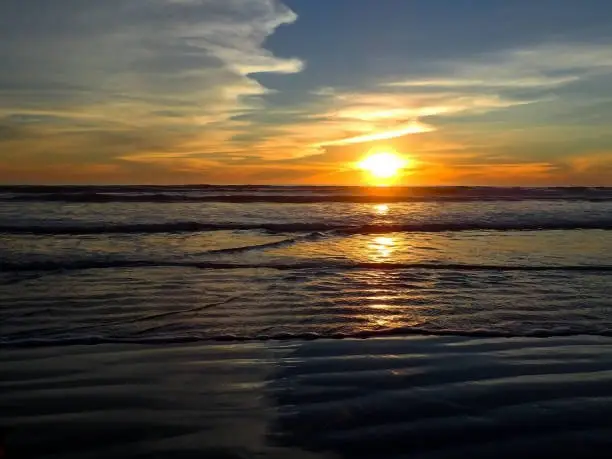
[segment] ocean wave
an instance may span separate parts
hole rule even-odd
[[[9,198],[0,197],[4,201],[19,201],[82,203],[225,203],[241,204],[246,203],[310,204],[323,203],[359,203],[372,204],[446,202],[471,202],[526,201],[540,200],[549,201],[567,201],[612,202],[612,196],[574,195],[496,195],[456,196],[426,196],[382,195],[203,195],[199,196],[158,194],[130,195],[118,195],[98,193],[75,194],[57,193],[32,195],[16,195]]]
[[[53,235],[135,234],[176,233],[211,231],[239,231],[258,230],[270,233],[288,233],[317,232],[322,233],[333,232],[344,235],[361,234],[378,234],[400,232],[449,232],[472,231],[529,231],[552,230],[612,230],[612,218],[589,221],[556,221],[552,220],[504,222],[493,222],[485,221],[395,224],[380,224],[347,226],[342,224],[316,223],[213,223],[190,221],[183,221],[164,223],[124,224],[39,226],[33,225],[0,225],[0,233],[11,234]]]
[[[319,239],[325,235],[323,233],[315,232],[299,237],[289,238],[267,243],[244,246],[212,250],[206,252],[203,254],[210,255],[233,254],[259,250],[263,250],[273,248],[285,247],[303,241]]]
[[[284,247],[298,242],[300,238],[291,238],[287,239],[284,239],[280,241],[273,242],[261,244],[228,248],[211,250],[204,253],[210,255],[231,254],[240,253],[257,250],[263,250],[267,249],[272,248]]]
[[[83,186],[63,187],[6,187],[0,187],[0,200],[9,201],[41,201],[98,203],[117,202],[149,202],[153,203],[200,202],[252,203],[256,202],[277,203],[310,203],[333,202],[364,203],[426,202],[518,201],[534,200],[612,201],[612,188],[582,187],[537,188],[455,187],[326,187],[298,186],[290,187],[256,186],[116,186],[90,187]]]
[[[22,262],[0,261],[0,272],[66,271],[101,269],[134,268],[190,268],[216,270],[258,269],[287,270],[353,270],[358,269],[381,270],[407,270],[411,269],[428,270],[475,271],[527,271],[536,272],[559,271],[594,272],[612,272],[612,265],[567,265],[551,266],[529,265],[497,265],[475,264],[445,263],[401,263],[333,261],[319,261],[292,263],[231,263],[211,261],[193,261],[131,260],[104,260],[44,261],[26,261]],[[227,251],[253,249],[259,246],[251,246],[246,248],[234,249],[227,249]],[[278,243],[288,243],[286,240]]]

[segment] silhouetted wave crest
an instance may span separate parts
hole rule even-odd
[[[220,186],[201,185],[197,186],[63,186],[59,187],[39,186],[0,186],[0,200],[7,201],[75,202],[92,203],[133,202],[163,203],[200,202],[253,203],[257,202],[274,203],[313,203],[336,202],[361,203],[436,202],[513,201],[538,200],[555,201],[559,200],[590,201],[597,202],[612,201],[612,187],[565,187],[531,188],[520,187],[508,188],[486,187],[392,187],[388,188],[366,187],[320,187],[298,186],[286,187],[264,186]]]
[[[587,229],[608,230],[612,229],[612,217],[591,221],[553,221],[544,219],[532,221],[500,222],[483,221],[459,222],[434,222],[399,224],[380,224],[347,226],[339,224],[319,223],[214,223],[191,221],[184,221],[164,223],[126,224],[33,226],[29,225],[0,225],[0,233],[13,234],[54,235],[109,234],[176,233],[215,231],[257,230],[273,233],[334,232],[344,235],[359,234],[378,234],[398,232],[450,232],[483,230],[488,231],[525,231],[548,230],[574,230]]]
[[[612,265],[567,265],[551,266],[529,265],[500,265],[449,263],[391,263],[381,262],[317,261],[290,263],[240,263],[217,261],[191,261],[187,260],[175,261],[153,260],[91,260],[49,261],[26,261],[22,262],[8,261],[0,261],[0,271],[26,272],[31,271],[59,271],[93,269],[139,268],[175,267],[206,269],[220,269],[229,270],[257,268],[262,269],[289,270],[327,269],[340,270],[365,269],[378,270],[417,269],[426,270],[483,271],[530,271],[534,272],[555,271],[600,272],[612,271]],[[250,246],[245,248],[227,249],[224,253],[230,253],[237,250],[251,250],[264,247],[263,246]],[[281,241],[277,244],[287,244],[289,241]],[[208,253],[221,253],[221,251],[214,251]]]

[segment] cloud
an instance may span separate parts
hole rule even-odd
[[[159,148],[186,151],[182,145],[198,142],[200,150],[190,153],[213,152],[238,133],[248,128],[248,123],[233,121],[236,116],[260,108],[261,98],[270,91],[251,76],[260,73],[294,73],[302,70],[303,64],[299,59],[276,57],[264,47],[264,42],[279,27],[296,21],[296,14],[277,0],[153,0],[145,2],[130,0],[85,1],[57,0],[52,9],[41,0],[34,0],[28,9],[28,23],[24,19],[23,3],[18,0],[8,0],[0,5],[0,15],[8,19],[10,26],[0,33],[0,59],[5,63],[0,80],[0,122],[5,125],[36,124],[38,129],[30,131],[29,143],[41,142],[51,128],[56,137],[63,133],[66,138],[90,136],[95,148],[96,131],[103,130],[114,135],[121,133],[136,140],[125,144],[124,150],[108,149],[109,159],[137,154],[151,147],[148,135],[160,139]]]
[[[431,131],[432,128],[423,124],[414,122],[391,130],[380,131],[354,137],[343,139],[324,142],[314,145],[318,147],[322,147],[340,145],[347,145],[386,140],[413,134],[417,134]]]
[[[439,122],[445,118],[456,119],[487,114],[493,111],[511,111],[529,105],[563,99],[557,90],[566,86],[584,83],[590,78],[608,74],[612,69],[612,52],[608,46],[588,44],[546,44],[494,53],[487,53],[465,60],[449,60],[433,63],[430,75],[416,74],[412,77],[375,83],[363,88],[341,89],[327,86],[316,89],[310,93],[316,102],[305,108],[308,113],[306,118],[302,112],[295,118],[296,126],[288,126],[292,119],[289,115],[285,121],[276,121],[284,128],[273,127],[277,134],[296,137],[300,131],[317,133],[319,139],[310,139],[309,148],[316,148],[374,142],[409,135],[434,131],[441,127]],[[302,145],[308,140],[301,137]]]
[[[490,74],[488,76],[481,76],[481,80],[469,74],[476,73],[475,69],[471,69],[465,76],[459,76],[455,79],[434,78],[428,79],[419,79],[402,81],[389,83],[388,86],[393,87],[416,88],[523,88],[530,88],[553,87],[576,81],[580,78],[574,76],[559,77],[525,76],[519,76],[512,78],[496,78]]]
[[[467,60],[457,61],[447,61],[439,65],[438,73],[424,77],[420,75],[414,78],[389,82],[387,86],[410,88],[465,88],[497,89],[530,88],[554,88],[575,82],[584,78],[612,71],[612,49],[609,45],[583,44],[545,44],[528,48],[507,50],[502,52],[486,53]]]
[[[384,88],[376,87],[367,92],[358,92],[334,93],[329,96],[329,104],[333,109],[315,116],[320,124],[331,124],[340,128],[334,135],[342,137],[320,141],[313,146],[319,147],[365,143],[434,131],[436,127],[423,121],[426,117],[465,113],[483,113],[491,110],[515,106],[533,102],[528,100],[518,100],[506,99],[498,95],[492,95],[443,91],[416,93],[384,92]],[[346,135],[347,129],[351,133]]]

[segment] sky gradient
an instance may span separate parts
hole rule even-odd
[[[409,168],[399,182],[405,185],[612,185],[612,2],[606,0],[26,0],[2,0],[0,8],[0,183],[137,183],[364,184],[355,164],[369,152],[393,150],[411,159]]]

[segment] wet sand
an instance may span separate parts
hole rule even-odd
[[[0,356],[0,424],[9,426],[8,457],[38,458],[43,457],[82,458],[96,457],[249,458],[341,458],[569,457],[608,457],[612,439],[612,339],[595,337],[553,338],[503,338],[415,337],[407,338],[359,340],[277,341],[231,344],[210,343],[164,346],[117,344],[21,348],[4,348]]]

